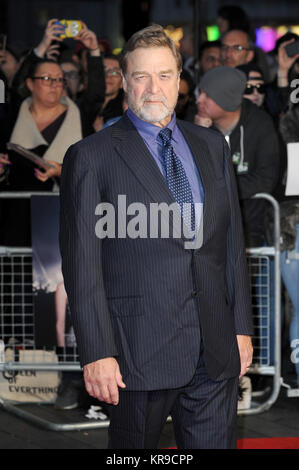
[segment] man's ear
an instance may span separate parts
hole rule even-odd
[[[180,83],[180,79],[181,73],[182,71],[179,71],[178,73],[177,86],[178,92],[179,90]]]
[[[247,55],[246,60],[247,58],[247,63],[251,62],[253,59],[255,54],[254,50],[249,50],[248,52],[247,50]]]
[[[127,81],[124,74],[122,72],[122,86],[125,93],[127,93]]]

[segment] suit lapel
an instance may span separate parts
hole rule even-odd
[[[173,204],[175,201],[165,179],[140,135],[128,117],[125,114],[122,119],[113,126],[112,133],[115,148],[118,153],[125,161],[154,202],[164,202],[169,205]],[[213,187],[215,178],[215,173],[213,168],[212,157],[205,141],[185,126],[183,121],[178,120],[177,123],[189,146],[193,155],[195,162],[201,177],[205,195],[203,214],[203,242],[205,243],[210,236],[213,225],[214,212],[215,208]]]
[[[113,126],[112,134],[115,144],[115,148],[119,154],[125,161],[144,188],[155,202],[166,202],[167,204],[171,204],[175,201],[165,179],[139,133],[126,115],[124,115],[117,125]]]
[[[125,114],[122,119],[112,128],[112,137],[114,141],[114,146],[119,155],[121,156],[154,202],[159,203],[165,203],[169,206],[176,202],[169,188],[165,179],[151,154],[137,130],[128,117]],[[173,227],[177,236],[181,237],[181,233],[173,222],[173,216],[170,211],[168,223]]]

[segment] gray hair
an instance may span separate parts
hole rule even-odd
[[[123,74],[125,75],[127,67],[127,61],[129,54],[133,51],[138,48],[164,47],[168,47],[171,51],[176,61],[179,74],[182,70],[182,58],[180,52],[174,42],[165,32],[162,26],[155,24],[153,24],[133,34],[124,47],[121,54],[121,59],[120,63]]]

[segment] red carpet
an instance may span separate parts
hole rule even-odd
[[[299,437],[283,437],[281,438],[251,438],[239,439],[237,442],[237,449],[299,449]],[[167,449],[176,449],[176,447],[170,447]]]
[[[254,438],[242,439],[238,440],[237,445],[237,449],[299,449],[299,437],[285,437],[281,438]]]

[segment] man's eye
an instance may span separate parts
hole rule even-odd
[[[169,79],[170,75],[169,77],[169,74],[161,74],[161,78],[164,79]]]

